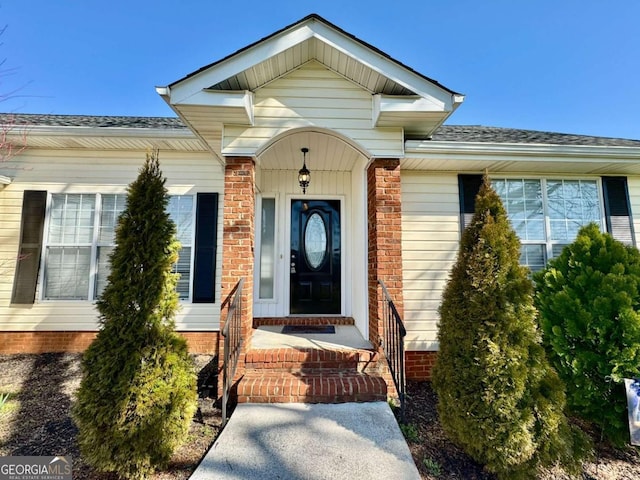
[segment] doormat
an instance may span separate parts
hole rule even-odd
[[[281,333],[285,334],[289,333],[304,334],[335,334],[335,325],[287,325],[283,327],[283,328]]]

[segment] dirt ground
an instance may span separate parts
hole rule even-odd
[[[79,354],[43,354],[39,355],[0,355],[0,394],[11,393],[8,402],[0,408],[0,456],[57,455],[72,455],[74,479],[113,480],[114,476],[97,473],[81,459],[76,441],[77,430],[70,416],[70,409],[81,378]],[[403,427],[415,462],[423,479],[489,480],[494,478],[446,438],[439,423],[436,408],[436,399],[429,382],[413,382],[408,385],[407,425]],[[220,431],[220,410],[214,407],[215,387],[215,359],[208,356],[195,356],[199,377],[199,393],[198,410],[192,422],[186,443],[174,454],[168,468],[153,475],[152,480],[181,480],[189,477]],[[640,480],[640,455],[636,449],[617,450],[597,441],[595,458],[584,465],[582,480]],[[560,471],[553,470],[542,473],[539,480],[564,480],[570,478]]]

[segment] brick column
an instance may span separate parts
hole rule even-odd
[[[368,236],[368,285],[369,307],[369,339],[375,347],[382,336],[382,313],[383,295],[377,279],[383,280],[399,313],[403,318],[403,289],[401,227],[401,192],[400,165],[398,159],[376,159],[370,165],[367,172]]]
[[[255,201],[254,187],[255,179],[255,164],[252,158],[246,157],[231,157],[226,159],[223,213],[222,277],[221,290],[222,307],[220,321],[220,330],[224,329],[227,313],[227,303],[232,300],[228,297],[233,289],[241,278],[245,279],[242,301],[242,333],[244,340],[244,346],[238,367],[237,375],[242,375],[244,367],[244,354],[248,349],[251,338],[253,315],[253,297]],[[223,364],[223,358],[224,338],[220,335],[219,355],[219,369]],[[222,375],[219,375],[219,395],[221,395]]]

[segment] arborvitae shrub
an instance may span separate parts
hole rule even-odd
[[[540,312],[544,337],[552,362],[567,385],[567,403],[571,410],[586,419],[599,425],[607,438],[617,446],[629,441],[629,434],[623,378],[638,377],[640,369],[640,254],[636,248],[624,245],[608,234],[603,234],[595,223],[582,228],[574,242],[563,250],[560,256],[550,262],[547,268],[536,275],[536,304]]]
[[[536,312],[533,305],[533,287],[526,268],[519,265],[520,243],[510,224],[501,201],[486,176],[477,198],[475,213],[470,224],[463,234],[457,259],[444,292],[440,309],[439,342],[440,348],[433,374],[433,386],[438,395],[438,411],[443,428],[449,437],[489,471],[497,474],[499,478],[534,478],[539,466],[560,464],[570,471],[577,471],[588,448],[586,437],[580,431],[569,426],[563,411],[565,405],[564,388],[546,358],[536,321]]]
[[[96,339],[84,354],[82,363],[83,375],[73,412],[79,431],[78,439],[82,456],[98,470],[115,473],[124,478],[141,479],[166,464],[175,448],[185,439],[197,402],[195,367],[188,354],[186,343],[174,330],[174,317],[178,304],[176,289],[177,275],[172,273],[172,267],[177,258],[179,245],[175,237],[176,229],[166,210],[168,198],[156,153],[148,155],[137,179],[128,188],[127,204],[116,229],[116,246],[110,257],[111,269],[105,289],[97,303],[101,327]]]

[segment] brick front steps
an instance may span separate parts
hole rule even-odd
[[[290,325],[354,325],[355,322],[353,318],[349,317],[257,317],[253,319],[253,328],[257,328],[260,326],[270,326],[279,325],[281,326]]]
[[[372,351],[350,349],[278,348],[276,349],[257,349],[248,351],[245,356],[245,373],[237,386],[237,398],[239,403],[330,403],[387,401],[387,386],[384,379],[378,373],[378,354]]]
[[[297,372],[255,372],[247,372],[238,385],[238,403],[338,403],[353,402],[386,401],[387,397],[387,389],[385,381],[381,377],[357,372],[335,372],[313,373],[308,374]]]

